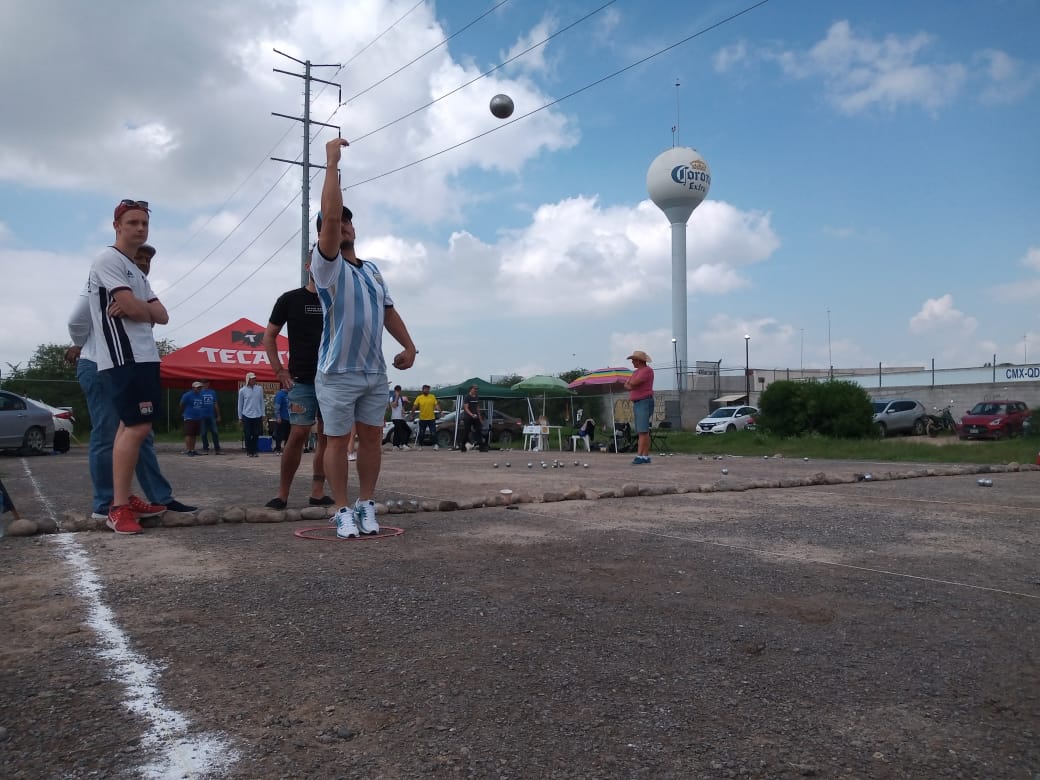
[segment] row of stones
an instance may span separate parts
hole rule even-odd
[[[487,507],[497,507],[535,503],[700,493],[726,492],[845,484],[864,481],[886,481],[918,478],[1040,470],[1040,465],[1010,463],[1005,465],[967,466],[948,466],[866,473],[838,474],[819,472],[807,476],[746,480],[728,478],[694,486],[625,484],[620,487],[595,490],[578,485],[566,491],[550,491],[538,496],[523,492],[501,493],[461,500],[390,501],[376,505],[378,515],[426,512],[445,512]],[[176,527],[230,523],[276,523],[328,519],[334,511],[326,507],[279,510],[264,508],[229,507],[222,511],[207,509],[191,513],[166,512],[154,525]],[[105,521],[90,516],[66,511],[56,523],[49,519],[33,520],[22,518],[11,523],[6,530],[8,536],[30,536],[40,533],[105,530]]]

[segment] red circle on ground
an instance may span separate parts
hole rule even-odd
[[[335,535],[336,528],[333,524],[315,527],[299,529],[294,532],[295,538],[323,541],[362,541],[396,537],[404,534],[404,529],[390,526],[381,526],[378,534],[364,535],[349,539],[341,539]]]

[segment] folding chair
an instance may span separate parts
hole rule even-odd
[[[659,451],[665,449],[669,436],[672,430],[671,421],[662,421],[656,426],[652,427],[650,431],[651,443],[651,448]]]

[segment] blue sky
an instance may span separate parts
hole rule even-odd
[[[592,84],[750,7],[754,2],[637,2],[633,0],[510,0],[467,28],[499,1],[422,3],[412,0],[296,3],[290,0],[71,4],[48,0],[5,10],[0,75],[8,106],[0,131],[0,301],[7,325],[0,336],[0,370],[27,360],[38,343],[67,341],[65,322],[95,254],[112,239],[110,210],[124,196],[152,202],[153,284],[171,312],[171,323],[155,333],[184,345],[244,315],[265,324],[276,296],[299,283],[300,171],[267,158],[299,156],[300,127],[271,113],[301,114],[301,82],[271,69],[300,70],[272,48],[316,63],[344,63],[315,73],[343,85],[343,107],[328,90],[313,100],[313,118],[341,125],[351,144],[341,169],[363,256],[378,262],[421,353],[414,370],[389,378],[407,384],[618,365],[636,347],[654,356],[662,388],[671,383],[671,261],[668,223],[646,195],[646,168],[674,141],[696,148],[712,167],[712,190],[687,227],[687,297],[689,360],[723,360],[723,369],[742,369],[746,332],[753,366],[763,369],[931,365],[946,367],[1040,361],[1040,237],[1039,152],[1040,60],[1035,53],[1040,3],[1028,0],[887,2],[773,0],[599,84]],[[550,42],[402,121],[374,132],[557,32]],[[513,96],[519,121],[507,125],[489,115],[488,100],[499,91]],[[462,145],[398,173],[381,174],[458,144]],[[321,162],[324,132],[315,138],[311,161]],[[428,55],[379,83],[431,47]]]

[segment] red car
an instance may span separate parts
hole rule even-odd
[[[1024,421],[1030,417],[1031,413],[1028,406],[1024,402],[1009,400],[993,400],[978,403],[961,418],[961,424],[958,432],[961,439],[976,438],[985,438],[1002,439],[1010,436],[1022,434]]]

